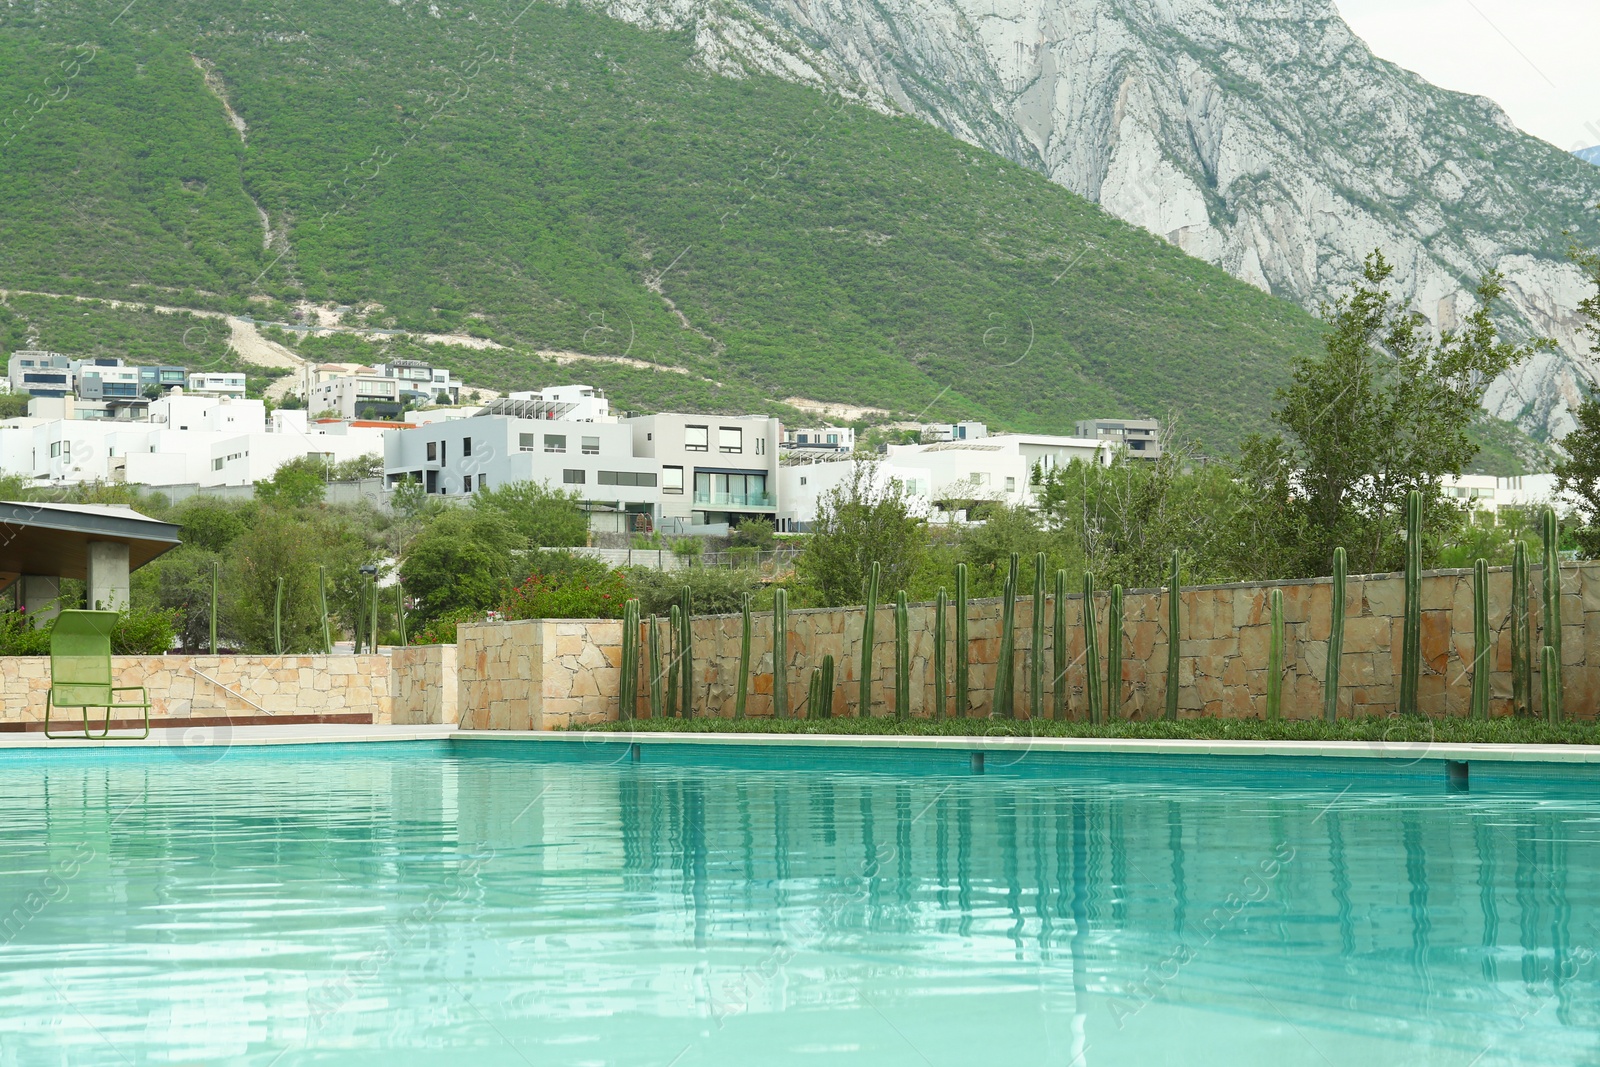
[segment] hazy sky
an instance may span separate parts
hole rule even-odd
[[[1497,101],[1522,128],[1566,150],[1600,145],[1600,4],[1593,0],[1334,0],[1346,21],[1376,54],[1409,69],[1441,87],[1483,95]]]

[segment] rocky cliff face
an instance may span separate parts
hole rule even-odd
[[[732,77],[760,71],[856,95],[882,109],[909,113],[1028,167],[1264,289],[1314,307],[1349,285],[1367,252],[1380,246],[1397,266],[1398,282],[1412,302],[1442,328],[1459,321],[1476,279],[1490,269],[1506,274],[1513,330],[1556,337],[1563,347],[1495,383],[1485,406],[1539,437],[1563,435],[1586,383],[1600,379],[1600,363],[1579,333],[1576,306],[1587,293],[1580,273],[1563,259],[1569,229],[1587,244],[1600,243],[1600,170],[1517,129],[1492,101],[1442,90],[1371,54],[1324,0],[689,0],[591,0],[608,14],[637,24],[692,31],[706,68]]]

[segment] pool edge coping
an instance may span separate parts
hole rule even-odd
[[[609,743],[855,749],[885,749],[940,750],[1180,756],[1210,755],[1215,756],[1425,760],[1581,764],[1600,764],[1600,745],[1544,745],[1516,744],[1259,741],[1255,740],[1019,737],[841,734],[785,734],[686,732],[458,730],[449,736],[451,741],[516,741],[563,742],[593,745]]]

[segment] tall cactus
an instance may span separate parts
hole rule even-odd
[[[1550,722],[1559,722],[1562,718],[1562,691],[1559,678],[1559,667],[1562,661],[1562,628],[1560,597],[1561,587],[1559,551],[1559,525],[1553,509],[1547,507],[1542,516],[1542,532],[1544,562],[1542,600],[1543,644],[1547,649],[1553,649],[1556,667],[1556,681],[1553,689],[1549,682],[1543,683],[1546,700],[1545,713]]]
[[[682,717],[690,720],[694,715],[694,680],[692,646],[692,609],[690,588],[686,586],[681,593],[681,600],[679,648]]]
[[[403,586],[397,575],[394,588],[396,596],[396,625],[400,646],[404,649],[408,644],[408,636],[406,620],[406,613]]]
[[[680,717],[679,700],[681,694],[680,679],[680,662],[681,650],[679,646],[682,638],[682,613],[680,604],[674,603],[669,606],[669,616],[667,654],[667,671],[666,716],[670,718]]]
[[[1085,647],[1085,685],[1089,722],[1095,724],[1100,722],[1101,704],[1101,681],[1099,675],[1099,659],[1093,577],[1091,572],[1085,572],[1083,579],[1083,623]]]
[[[1123,690],[1122,679],[1123,655],[1123,587],[1119,584],[1113,584],[1109,601],[1107,627],[1107,676],[1105,698],[1106,721],[1113,721],[1118,718],[1122,709]]]
[[[666,717],[666,689],[663,668],[663,653],[659,617],[653,615],[649,620],[648,631],[648,660],[650,709],[652,719],[658,720]]]
[[[274,654],[280,656],[284,654],[282,635],[282,611],[284,580],[280,575],[275,582],[274,629]]]
[[[1513,713],[1519,716],[1530,714],[1532,709],[1532,632],[1529,596],[1529,572],[1526,543],[1520,539],[1515,543],[1512,566],[1511,623],[1511,642]]]
[[[968,566],[964,563],[957,563],[955,570],[955,678],[953,715],[958,718],[966,718],[969,710],[969,671],[970,667],[968,581]]]
[[[820,666],[812,670],[808,686],[808,693],[801,719],[809,719],[815,715],[823,700],[822,679],[822,672]]]
[[[820,668],[821,678],[821,687],[822,704],[812,709],[815,715],[822,718],[830,718],[832,714],[833,695],[835,690],[835,664],[834,657],[830,654],[825,654]]]
[[[212,656],[218,655],[218,629],[217,625],[218,603],[218,592],[220,568],[220,562],[214,561],[212,571],[209,623],[209,651]],[[358,642],[355,649],[358,654],[360,650]]]
[[[1331,614],[1325,673],[1324,696],[1324,714],[1326,722],[1333,723],[1337,719],[1339,683],[1346,615],[1347,555],[1343,547],[1336,547],[1334,551],[1331,596]]]
[[[941,586],[938,591],[935,604],[934,638],[934,709],[930,718],[941,719],[950,717],[947,680],[948,658],[947,646],[948,638],[948,628],[947,619],[949,603],[946,589]]]
[[[319,565],[319,603],[321,618],[322,650],[324,654],[332,654],[332,639],[329,612],[326,593],[326,569],[325,565]]]
[[[1542,647],[1541,670],[1542,693],[1546,719],[1551,722],[1559,722],[1561,718],[1562,695],[1561,690],[1559,652],[1555,647],[1547,644]]]
[[[1014,718],[1014,652],[1015,607],[1020,555],[1014,551],[1011,555],[1003,593],[1001,627],[996,675],[990,717]]]
[[[1405,560],[1404,575],[1404,611],[1401,674],[1399,692],[1399,712],[1404,715],[1420,714],[1418,695],[1421,667],[1421,598],[1420,594],[1422,558],[1421,517],[1422,507],[1421,492],[1412,489],[1407,495]]]
[[[777,719],[788,719],[787,664],[787,590],[780,587],[774,591],[772,651],[773,655],[773,683],[772,698],[773,716]]]
[[[904,721],[911,717],[911,672],[909,607],[905,590],[900,590],[897,594],[895,610],[895,671],[896,675],[895,712],[897,720]]]
[[[1055,573],[1052,639],[1052,718],[1059,721],[1066,717],[1067,675],[1070,644],[1067,616],[1067,573],[1063,568]]]
[[[1281,718],[1284,641],[1283,596],[1280,588],[1273,587],[1269,595],[1269,642],[1267,672],[1267,716],[1269,720],[1275,721]]]
[[[1493,654],[1490,639],[1488,601],[1488,563],[1480,557],[1474,564],[1473,607],[1474,634],[1471,697],[1471,717],[1482,720],[1489,718],[1490,682]]]
[[[1044,552],[1036,554],[1032,607],[1032,625],[1029,670],[1029,717],[1035,722],[1044,716],[1044,651],[1046,624],[1046,588],[1045,579],[1046,557]]]
[[[640,600],[634,598],[626,601],[622,623],[622,640],[619,693],[619,721],[632,720],[635,716],[639,667]]]
[[[879,562],[874,561],[871,566],[866,592],[861,647],[857,714],[861,717],[870,717],[872,706],[871,693],[876,614],[881,568]]]
[[[747,593],[742,596],[740,655],[734,713],[734,720],[743,720],[746,715],[751,663],[753,624],[751,610],[752,596]]]
[[[1180,553],[1175,550],[1171,555],[1169,576],[1168,615],[1168,647],[1166,672],[1165,719],[1175,721],[1178,717],[1180,644],[1181,568]]]

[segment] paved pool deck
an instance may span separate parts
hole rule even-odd
[[[441,741],[456,734],[456,725],[416,725],[408,726],[321,724],[288,725],[202,726],[152,729],[148,738],[135,740],[46,738],[40,731],[0,733],[0,750],[64,748],[173,748],[215,746],[252,746],[318,744],[344,744],[365,742]]]
[[[1453,744],[1433,742],[1317,742],[1233,740],[1160,740],[1097,738],[740,733],[587,731],[581,732],[463,730],[452,735],[457,741],[541,742],[597,746],[633,744],[648,745],[755,746],[781,748],[876,749],[984,752],[1017,756],[1025,753],[1261,757],[1298,757],[1461,761],[1502,761],[1600,765],[1600,746]]]
[[[716,746],[830,750],[904,750],[928,752],[979,752],[1010,755],[1041,754],[1342,758],[1416,761],[1502,762],[1600,765],[1600,745],[1503,745],[1426,742],[1320,742],[1231,740],[1159,740],[1098,738],[669,732],[460,731],[455,725],[308,725],[165,728],[152,730],[149,738],[140,740],[48,739],[40,732],[0,733],[0,751],[58,748],[95,748],[300,745],[430,741],[460,741],[591,746]]]

